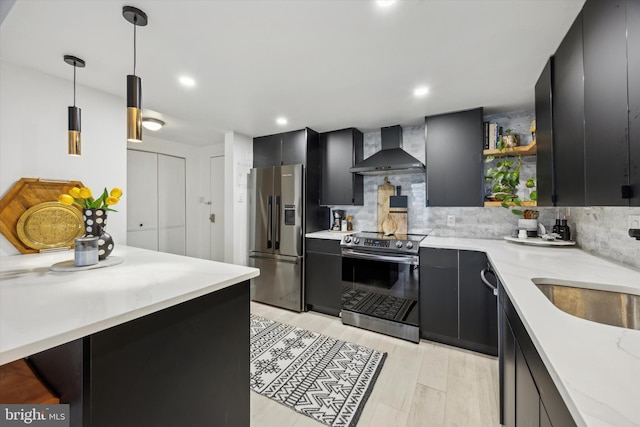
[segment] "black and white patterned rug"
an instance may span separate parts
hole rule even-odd
[[[250,327],[251,331],[251,370],[250,385],[252,390],[327,425],[334,426],[355,426],[383,365],[386,354],[369,348],[336,339],[257,316],[252,314]]]

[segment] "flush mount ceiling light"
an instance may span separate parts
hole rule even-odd
[[[144,117],[143,119],[142,117],[142,126],[147,129],[152,131],[156,131],[163,127],[165,123],[164,121],[157,119],[148,117]]]
[[[287,119],[283,117],[280,117],[276,119],[276,122],[277,124],[282,126],[287,124],[288,122],[288,120]]]
[[[420,86],[420,87],[415,88],[413,94],[417,97],[422,97],[428,94],[429,92],[429,91],[428,87],[424,86]]]
[[[178,79],[180,83],[181,84],[186,87],[194,87],[195,85],[195,81],[193,78],[186,76],[182,76]]]
[[[395,0],[377,0],[376,3],[381,7],[388,7],[392,5],[397,1]]]
[[[72,55],[64,55],[64,61],[74,67],[73,88],[74,95],[73,96],[73,106],[68,106],[68,154],[74,156],[81,156],[81,109],[76,106],[76,67],[85,68],[85,61]]]
[[[141,117],[142,101],[142,87],[141,78],[135,75],[136,69],[136,30],[137,26],[146,26],[148,22],[147,15],[141,10],[131,6],[124,6],[122,12],[123,16],[126,20],[134,25],[134,48],[133,75],[127,75],[127,141],[132,142],[142,142],[142,121]]]

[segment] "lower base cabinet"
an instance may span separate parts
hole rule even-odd
[[[506,427],[572,427],[576,425],[531,340],[523,324],[503,288],[499,288],[500,305],[499,316],[500,356],[499,354],[501,423]]]
[[[29,360],[39,375],[60,397],[60,403],[70,404],[70,427],[129,427],[152,426],[156,427],[195,426],[245,427],[250,424],[250,391],[248,387],[250,377],[249,306],[249,281],[240,283],[104,330],[31,356]]]
[[[331,240],[310,238],[305,240],[306,249],[305,266],[305,301],[307,309],[336,316],[340,315],[341,303],[342,264],[340,244],[340,240]]]
[[[493,291],[481,281],[480,272],[488,266],[486,255],[482,252],[433,248],[420,248],[420,331],[423,338],[496,356],[498,352],[497,301]]]

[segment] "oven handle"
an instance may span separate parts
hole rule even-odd
[[[342,257],[353,258],[370,260],[379,261],[385,261],[394,263],[415,265],[419,265],[419,256],[409,255],[385,255],[366,253],[361,252],[348,249],[342,249]]]

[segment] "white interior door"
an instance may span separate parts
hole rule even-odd
[[[127,243],[131,246],[154,250],[158,250],[158,195],[157,191],[158,183],[157,154],[153,153],[133,150],[127,150],[127,187],[126,191],[127,203]]]
[[[186,159],[162,154],[158,154],[158,251],[186,255]]]
[[[210,157],[210,194],[211,198],[210,207],[210,259],[216,261],[224,261],[224,167],[224,156]]]

